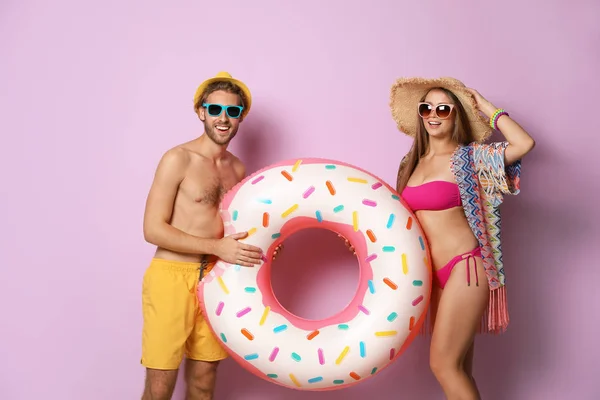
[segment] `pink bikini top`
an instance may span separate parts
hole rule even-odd
[[[402,197],[410,207],[413,212],[421,210],[443,210],[462,205],[459,188],[457,184],[450,182],[437,180],[417,186],[406,186],[402,193]]]

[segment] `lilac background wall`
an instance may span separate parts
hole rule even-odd
[[[141,391],[144,371],[140,365],[141,279],[153,250],[142,238],[143,206],[156,164],[165,149],[199,135],[201,127],[191,108],[195,86],[221,69],[245,80],[254,93],[254,108],[231,148],[247,162],[250,171],[279,160],[302,156],[326,157],[351,162],[393,182],[400,157],[409,149],[410,141],[396,130],[388,108],[389,88],[402,75],[456,76],[508,111],[535,136],[538,146],[525,162],[521,196],[508,199],[503,207],[505,259],[509,282],[511,327],[505,336],[480,338],[476,350],[476,376],[486,399],[600,399],[598,379],[598,273],[598,139],[599,3],[594,1],[417,2],[315,1],[290,2],[268,1],[161,1],[2,1],[0,5],[0,75],[1,191],[0,390],[0,399],[137,399]],[[428,340],[418,339],[398,362],[364,384],[342,392],[310,393],[287,390],[262,381],[228,360],[220,370],[216,399],[254,400],[285,399],[434,399],[442,396],[428,369]],[[323,255],[332,265],[318,267],[318,252],[295,261],[309,241],[301,236],[290,241],[282,258],[308,270],[274,277],[285,304],[308,317],[335,312],[351,296],[357,276],[356,264],[338,239],[321,232]],[[320,273],[339,276],[338,285],[324,285]],[[340,296],[335,302],[324,301],[326,295]],[[182,385],[178,386],[177,399],[183,399]]]

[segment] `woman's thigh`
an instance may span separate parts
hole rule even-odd
[[[439,303],[436,308],[434,328],[432,336],[431,347],[432,357],[452,363],[462,364],[463,360],[471,345],[489,301],[489,288],[482,261],[479,257],[469,259],[470,286],[467,281],[466,259],[456,264],[445,287],[441,292]],[[474,268],[477,268],[477,272],[479,284],[477,286],[474,276],[475,272]]]

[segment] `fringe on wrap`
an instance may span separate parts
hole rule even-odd
[[[499,288],[490,290],[488,307],[482,318],[477,331],[478,334],[499,334],[505,332],[509,323],[509,316],[507,302],[506,285]],[[440,290],[432,290],[432,296],[428,312],[418,334],[423,335],[431,335],[435,324],[435,317],[439,300]]]

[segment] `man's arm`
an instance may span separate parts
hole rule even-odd
[[[184,150],[178,148],[167,151],[160,161],[147,200],[144,218],[144,236],[147,242],[172,251],[190,254],[213,254],[227,262],[249,267],[261,263],[262,252],[260,248],[239,242],[238,240],[247,237],[247,232],[240,232],[221,239],[203,238],[190,235],[170,225],[175,196],[181,183],[184,179],[186,170],[189,164],[189,157]]]
[[[186,233],[170,225],[174,202],[179,186],[183,180],[189,163],[189,156],[183,149],[175,148],[166,152],[159,162],[146,204],[143,228],[145,240],[155,245],[172,251],[191,254],[214,254],[217,240],[197,237]]]

